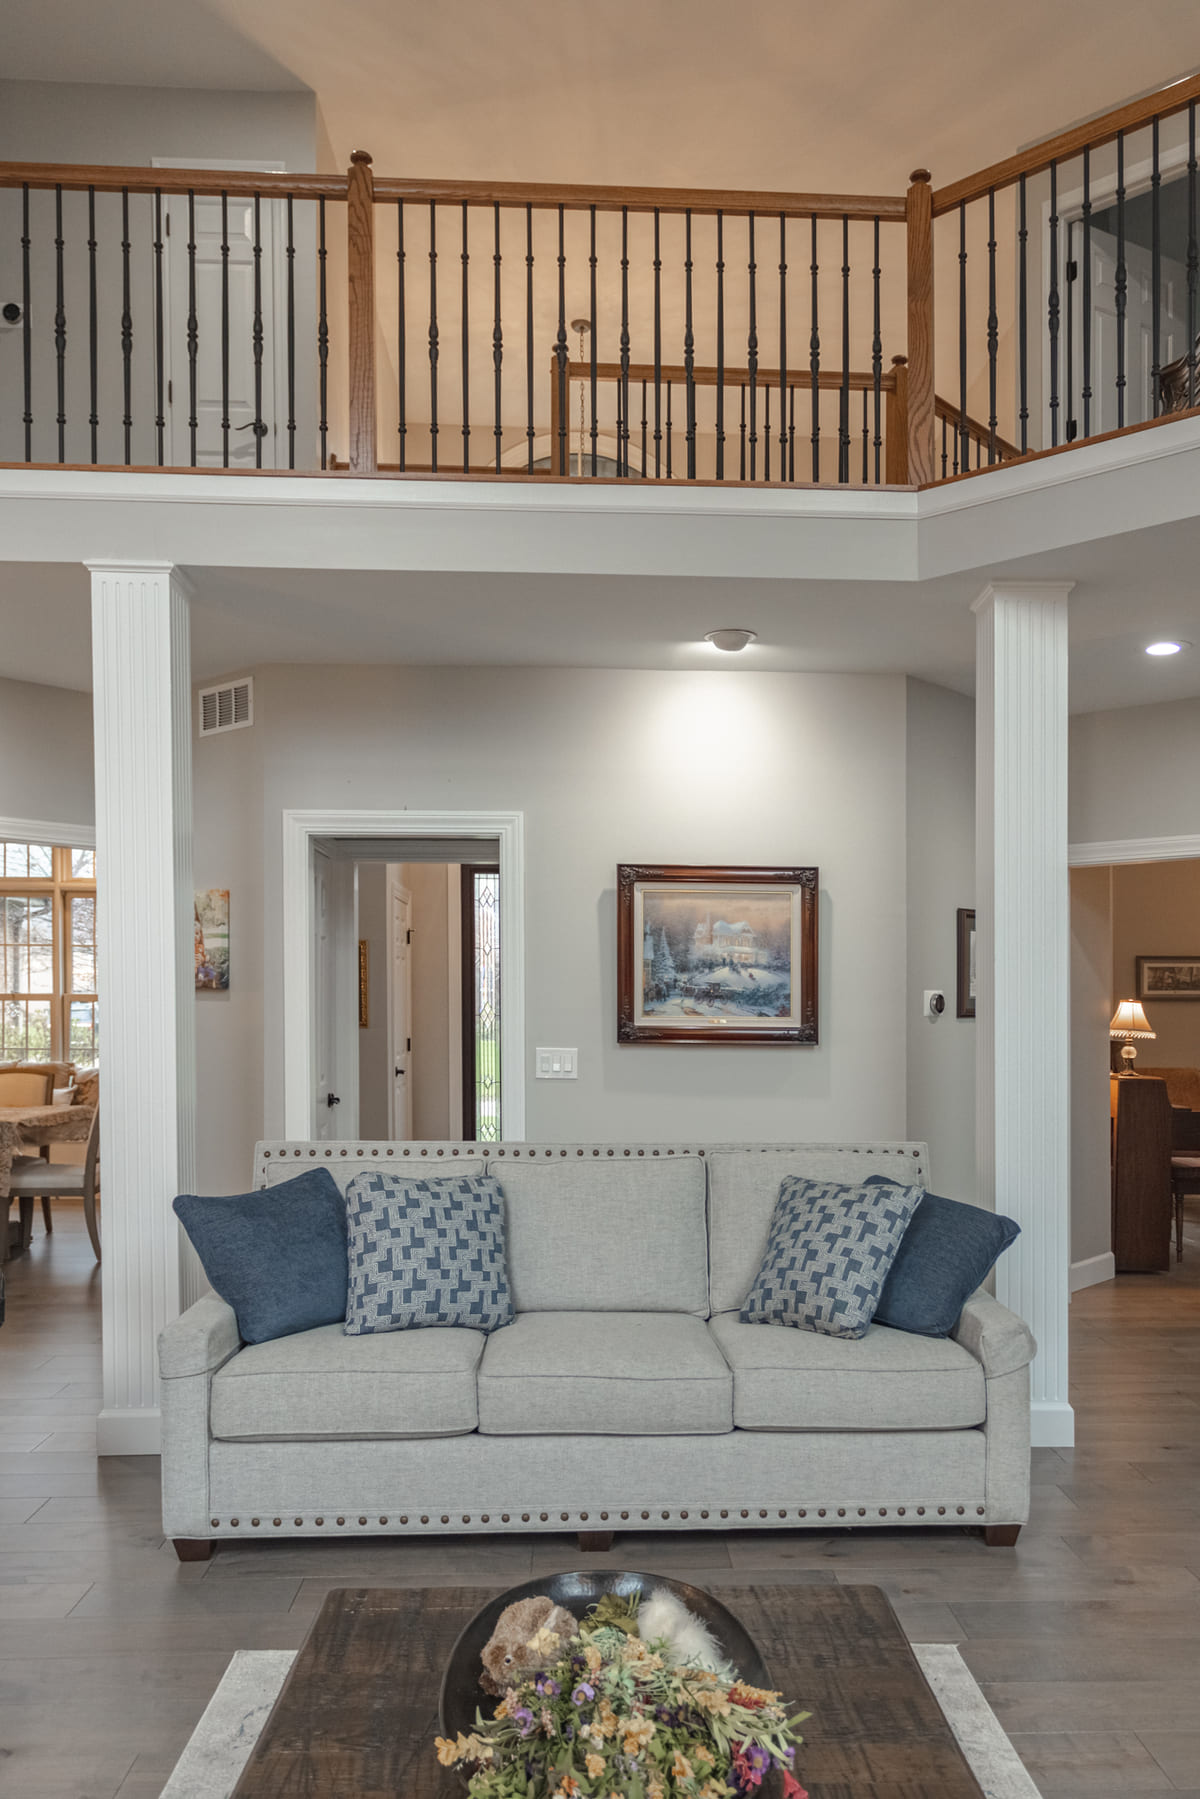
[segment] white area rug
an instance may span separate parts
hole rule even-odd
[[[241,1651],[236,1654],[162,1793],[161,1799],[228,1799],[294,1660],[295,1651]],[[954,1645],[913,1645],[918,1662],[987,1799],[1039,1799],[1039,1793]]]

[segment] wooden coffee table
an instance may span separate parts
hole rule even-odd
[[[302,1794],[309,1799],[466,1799],[461,1776],[438,1765],[434,1752],[440,1683],[452,1646],[465,1623],[498,1589],[349,1589],[330,1592],[298,1656],[231,1799],[273,1799]],[[882,1590],[869,1586],[757,1586],[731,1589],[721,1585],[718,1596],[744,1623],[758,1644],[776,1685],[799,1708],[810,1711],[796,1772],[813,1799],[984,1799]]]

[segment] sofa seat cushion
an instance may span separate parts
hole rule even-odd
[[[483,1332],[453,1327],[347,1338],[339,1322],[242,1349],[213,1377],[210,1427],[216,1439],[261,1441],[431,1437],[470,1433],[477,1425],[476,1374],[485,1339]]]
[[[631,1312],[537,1312],[523,1315],[488,1338],[479,1373],[479,1427],[481,1434],[554,1434],[683,1435],[723,1433],[732,1429],[732,1378],[704,1320],[682,1314]]]
[[[776,1324],[742,1323],[737,1313],[724,1313],[712,1319],[709,1330],[734,1374],[733,1412],[735,1428],[749,1430],[834,1430],[895,1431],[973,1427],[985,1421],[986,1406],[984,1370],[970,1352],[951,1339],[927,1338],[873,1324],[859,1340],[837,1338]]]

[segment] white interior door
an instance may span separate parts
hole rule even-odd
[[[229,419],[228,466],[239,468],[256,466],[256,405],[254,343],[255,285],[255,225],[253,200],[229,192],[223,220],[220,195],[196,194],[194,200],[196,359],[196,465],[223,466],[224,446],[223,418]],[[188,323],[192,310],[188,196],[172,195],[164,199],[166,299],[164,323],[164,364],[167,381],[166,452],[171,466],[189,466],[191,459],[191,376]],[[262,467],[277,466],[279,438],[275,399],[276,293],[281,201],[261,200],[259,207],[258,263],[263,340],[259,366],[261,386]],[[228,246],[228,324],[223,329],[223,244]],[[234,183],[239,164],[208,160],[187,166],[229,169]],[[222,345],[228,337],[228,396],[224,391]],[[255,168],[279,169],[279,163],[255,163]],[[164,167],[175,159],[154,159]]]
[[[1093,435],[1118,429],[1117,238],[1094,228],[1090,234],[1092,336],[1090,430]],[[1153,417],[1153,276],[1151,252],[1138,244],[1125,244],[1126,283],[1125,312],[1125,398],[1123,423],[1128,426]],[[1159,365],[1165,367],[1185,352],[1187,336],[1187,270],[1178,262],[1160,256]],[[1083,282],[1079,275],[1070,283],[1073,362],[1069,416],[1077,421],[1079,434],[1083,428],[1082,308]],[[1082,232],[1077,224],[1072,227],[1073,248],[1082,249]]]
[[[335,1020],[335,957],[333,887],[333,864],[327,852],[315,845],[312,849],[313,993],[313,1137],[327,1141],[338,1134],[332,1120],[341,1099],[335,1088],[336,1047]]]
[[[411,953],[412,931],[412,904],[410,892],[394,877],[389,874],[387,899],[388,917],[388,1031],[390,1080],[389,1124],[392,1139],[403,1140],[412,1137],[412,976]]]

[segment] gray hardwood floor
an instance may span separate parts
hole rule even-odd
[[[886,1588],[912,1640],[956,1642],[1047,1799],[1122,1799],[1147,1792],[1200,1796],[1200,1213],[1192,1214],[1183,1266],[1169,1277],[1132,1277],[1078,1294],[1071,1313],[1078,1448],[1035,1453],[1033,1518],[1015,1551],[994,1550],[955,1530],[628,1536],[608,1560],[683,1574],[714,1587],[766,1570],[773,1580],[873,1582]],[[32,1252],[9,1265],[9,1320],[0,1332],[0,1794],[5,1799],[154,1799],[236,1648],[296,1647],[327,1588],[345,1583],[416,1584],[519,1580],[578,1560],[573,1538],[457,1538],[447,1542],[229,1546],[206,1564],[180,1567],[160,1530],[155,1459],[95,1460],[93,1426],[99,1398],[99,1279],[78,1212],[60,1203],[50,1239],[37,1226]]]

